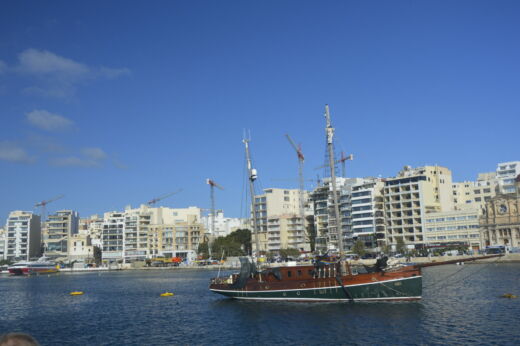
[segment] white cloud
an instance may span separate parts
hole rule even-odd
[[[18,70],[23,73],[38,75],[53,75],[59,78],[66,79],[78,79],[83,78],[90,73],[90,69],[85,65],[63,57],[61,57],[49,51],[40,51],[33,49],[28,49],[19,54],[19,63]]]
[[[131,74],[131,71],[127,68],[113,68],[101,67],[99,70],[99,75],[108,79],[115,79],[122,76],[127,76]]]
[[[124,68],[94,67],[66,58],[45,50],[28,49],[19,54],[19,61],[17,66],[13,70],[23,75],[33,78],[33,85],[24,89],[24,92],[48,97],[59,98],[69,98],[75,95],[78,86],[97,79],[115,79],[124,76],[130,75],[130,69]]]
[[[35,159],[27,154],[27,152],[22,148],[14,143],[7,141],[2,141],[0,144],[0,160],[2,160],[19,163],[31,163],[35,161]]]
[[[51,159],[51,165],[65,167],[65,166],[74,167],[100,167],[105,159],[107,158],[107,155],[101,148],[90,147],[81,149],[81,156],[71,156]]]
[[[102,149],[94,147],[90,147],[82,149],[82,152],[84,156],[93,160],[97,160],[97,161],[106,159],[107,155]]]
[[[51,113],[45,110],[34,110],[26,114],[26,117],[29,123],[38,128],[48,131],[61,131],[72,128],[74,122],[60,115]]]

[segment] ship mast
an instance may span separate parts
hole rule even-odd
[[[255,240],[256,252],[257,262],[260,255],[260,251],[258,235],[257,219],[256,215],[255,200],[254,182],[257,178],[257,174],[256,169],[252,168],[251,160],[250,156],[249,147],[249,139],[243,139],[243,143],[245,144],[245,148],[249,181],[250,192],[251,198],[251,205],[253,217],[252,221],[254,222],[252,226]]]
[[[340,264],[344,258],[343,239],[339,211],[339,207],[337,195],[336,176],[335,177],[333,143],[334,129],[331,124],[329,109],[329,105],[325,105],[326,131],[327,140],[327,144],[331,177],[334,211],[335,224],[336,228],[336,232],[338,239],[338,245]],[[345,276],[343,265],[340,265],[341,274]],[[329,219],[329,227],[331,223]]]

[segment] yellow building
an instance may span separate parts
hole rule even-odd
[[[394,249],[400,237],[408,249],[421,248],[427,244],[424,234],[424,228],[423,219],[430,213],[440,212],[453,210],[452,181],[451,171],[447,168],[439,166],[427,166],[416,168],[406,166],[393,178],[386,179],[384,192],[385,198],[385,213],[387,225],[386,230],[386,241]]]

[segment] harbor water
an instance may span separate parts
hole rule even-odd
[[[225,298],[208,291],[209,279],[216,275],[216,271],[187,269],[118,271],[87,273],[63,273],[33,277],[20,277],[0,276],[0,333],[19,331],[31,334],[43,345],[287,345],[389,345],[465,345],[472,344],[517,345],[520,338],[520,329],[517,324],[520,313],[520,299],[501,298],[503,294],[509,293],[520,296],[520,263],[448,265],[423,269],[423,300],[416,302],[388,303],[298,303],[238,301]],[[83,291],[84,295],[70,296],[71,291]],[[160,297],[163,292],[173,292],[174,296]]]

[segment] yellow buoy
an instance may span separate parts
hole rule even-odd
[[[82,295],[85,293],[81,291],[72,291],[74,292],[70,292],[70,295],[74,296],[78,295]]]
[[[500,297],[505,298],[513,299],[517,298],[517,296],[510,293],[505,293],[507,294],[504,294]]]
[[[174,296],[174,294],[170,292],[166,292],[164,293],[163,293],[159,296],[163,297]]]

